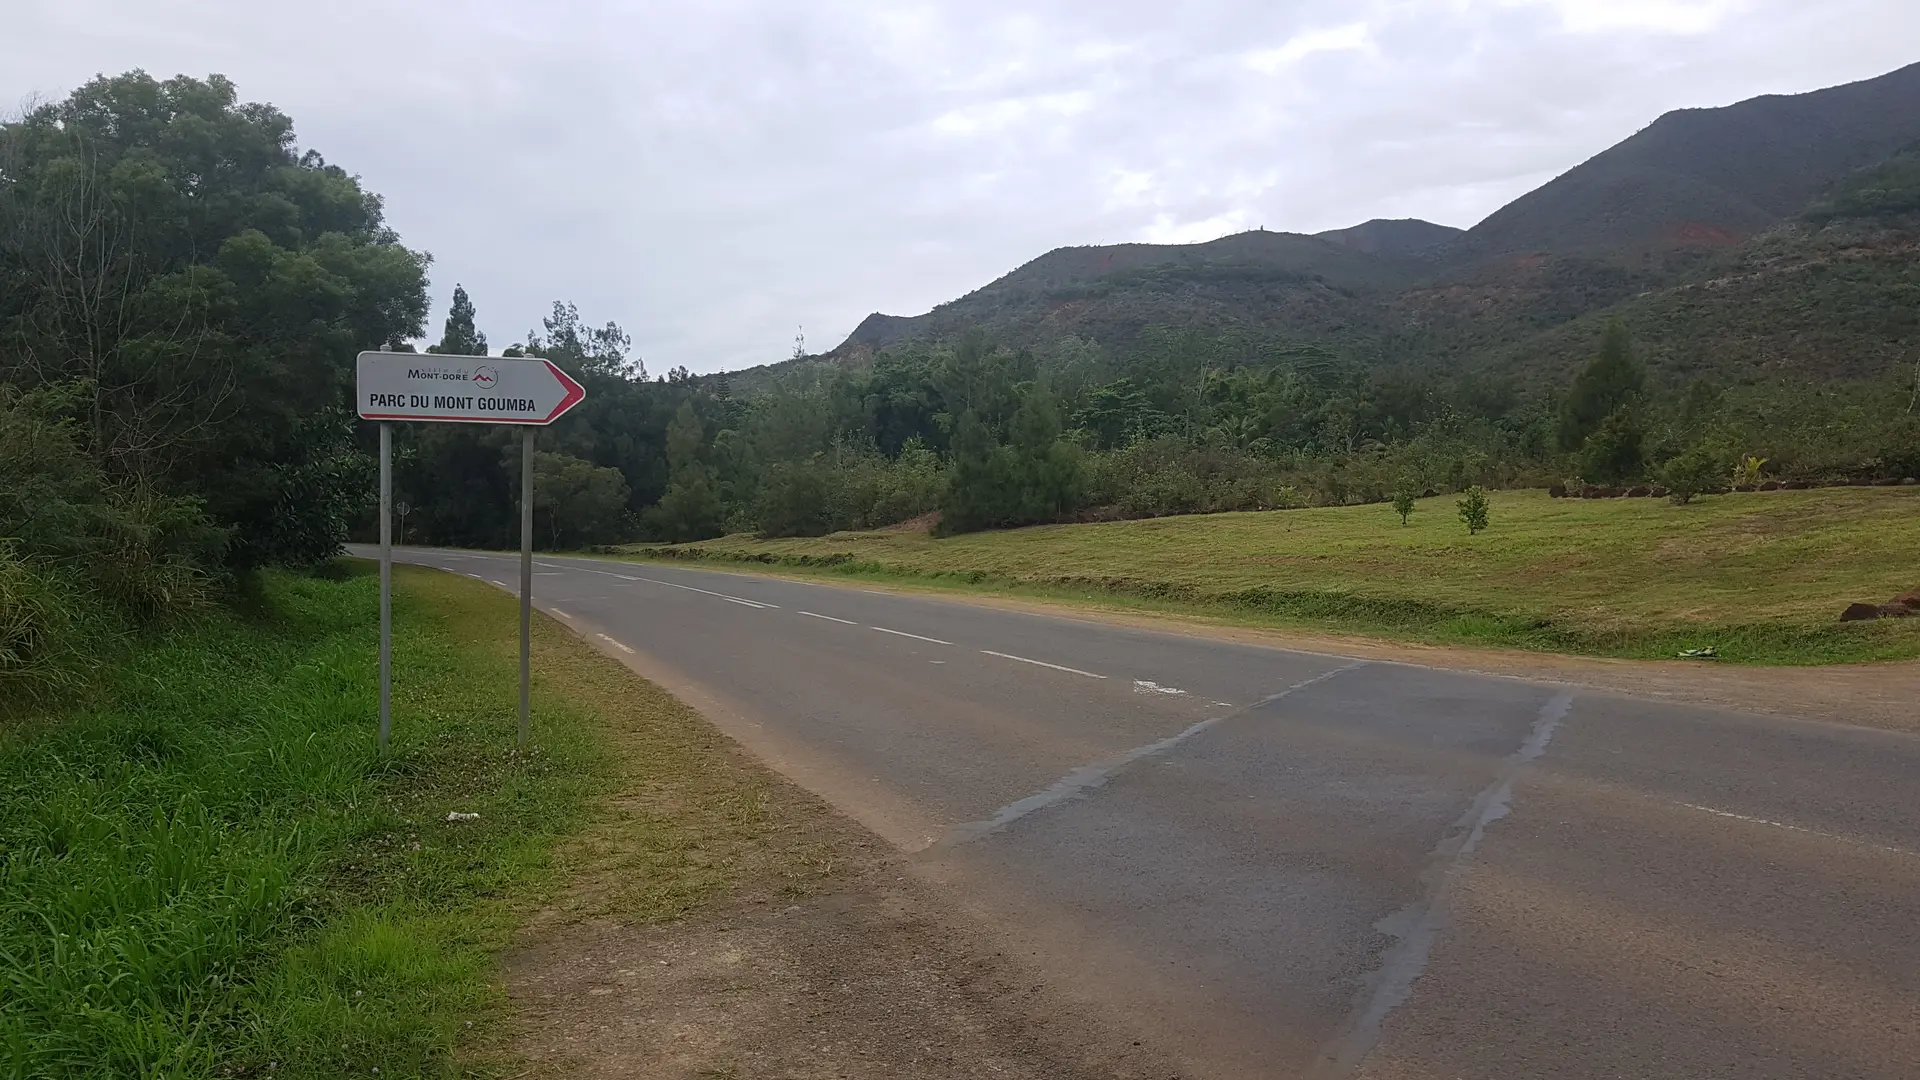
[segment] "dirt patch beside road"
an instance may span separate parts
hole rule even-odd
[[[765,896],[725,905],[686,922],[650,927],[594,922],[566,928],[528,946],[509,962],[509,985],[524,1026],[520,1053],[561,1075],[594,1078],[875,1078],[891,1077],[974,1078],[1168,1077],[1176,1071],[1142,1058],[1123,1041],[1076,1021],[1042,988],[1024,980],[1006,957],[984,952],[934,914],[938,907],[915,883],[877,867],[814,897],[789,905]]]

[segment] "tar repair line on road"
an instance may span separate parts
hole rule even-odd
[[[1221,723],[1278,701],[1294,693],[1344,673],[1367,665],[1370,661],[1360,660],[1323,673],[1286,688],[1234,713],[1205,719],[1168,738],[1127,751],[1116,757],[1076,769],[1047,788],[1002,807],[987,819],[951,826],[944,837],[921,852],[922,856],[968,843],[1003,829],[1022,818],[1105,785],[1118,772],[1137,761],[1165,753],[1197,735]]]
[[[1435,942],[1447,925],[1446,901],[1454,884],[1460,878],[1491,823],[1507,815],[1515,783],[1527,766],[1541,757],[1573,704],[1574,692],[1562,690],[1543,705],[1525,741],[1507,760],[1493,784],[1481,792],[1434,849],[1427,871],[1421,876],[1428,884],[1428,894],[1376,925],[1380,930],[1399,937],[1370,977],[1371,993],[1352,1018],[1344,1034],[1324,1049],[1308,1080],[1334,1080],[1351,1075],[1379,1042],[1387,1016],[1410,998],[1414,984],[1424,970]]]

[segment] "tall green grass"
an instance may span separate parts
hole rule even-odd
[[[79,681],[90,646],[105,634],[96,610],[74,575],[22,560],[11,543],[0,541],[0,701],[38,699],[62,692]]]
[[[435,616],[400,597],[396,607],[396,725],[390,754],[375,751],[375,581],[353,572],[333,580],[269,574],[253,612],[220,614],[173,633],[109,673],[79,713],[23,718],[0,730],[0,1077],[106,1078],[428,1076],[458,1073],[455,1045],[499,1004],[491,957],[513,924],[509,901],[544,874],[554,838],[573,826],[610,772],[604,750],[576,724],[543,721],[538,751],[513,754],[513,666],[455,643]],[[480,812],[476,822],[446,823],[448,810]]]

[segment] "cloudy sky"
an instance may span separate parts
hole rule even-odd
[[[496,349],[525,335],[555,298],[573,299],[591,322],[621,322],[651,370],[735,368],[784,358],[802,325],[811,352],[832,347],[870,311],[917,315],[1061,244],[1195,241],[1253,227],[1312,232],[1380,217],[1419,217],[1463,227],[1671,110],[1856,81],[1920,60],[1920,4],[1907,0],[787,0],[0,0],[0,104],[62,95],[94,74],[141,67],[156,75],[221,73],[295,117],[300,139],[386,195],[391,221],[409,244],[434,254],[435,328],[456,280],[467,286]]]

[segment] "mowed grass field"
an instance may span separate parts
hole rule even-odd
[[[1704,497],[1685,507],[1654,499],[1556,500],[1539,491],[1493,492],[1490,529],[1469,537],[1450,496],[1421,500],[1406,527],[1388,505],[1345,507],[1038,527],[936,539],[923,532],[875,532],[776,541],[736,535],[697,544],[631,549],[646,557],[732,563],[1206,615],[1240,623],[1361,633],[1436,643],[1487,645],[1625,657],[1673,657],[1682,649],[1713,647],[1726,662],[1785,664],[1907,659],[1920,656],[1920,618],[1840,625],[1837,614],[1851,601],[1880,603],[1920,585],[1920,489],[1838,488]]]

